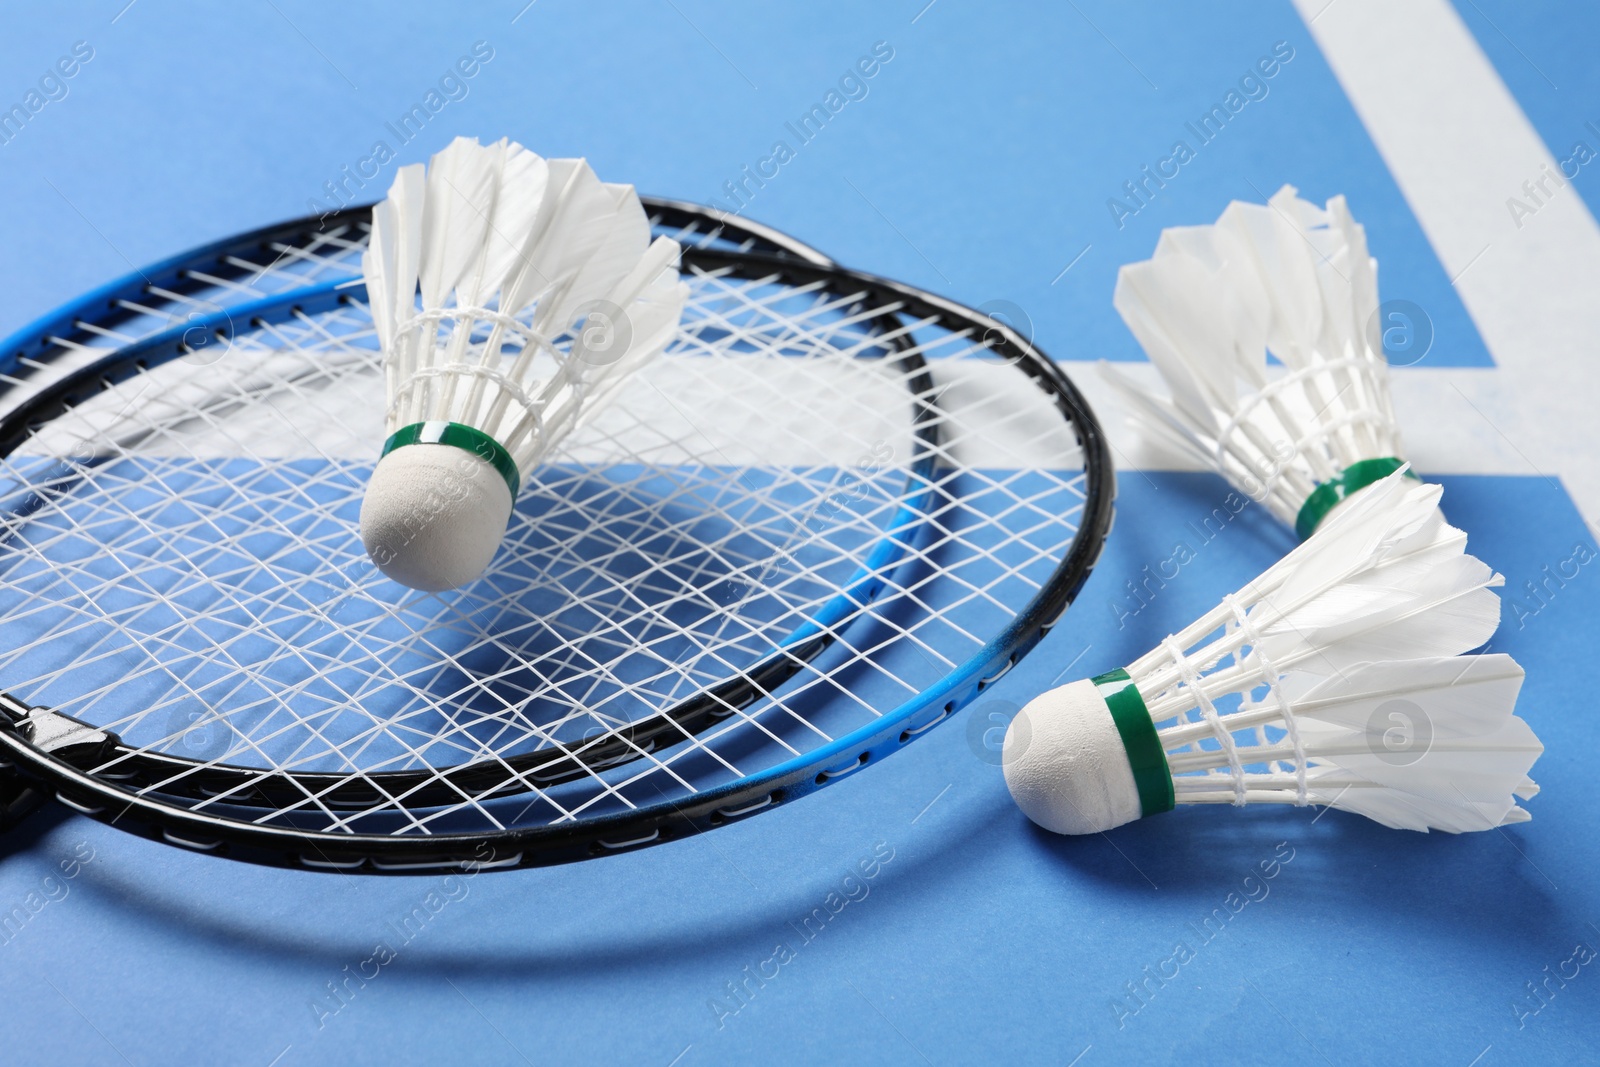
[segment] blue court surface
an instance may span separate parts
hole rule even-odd
[[[1590,757],[1600,745],[1591,645],[1600,635],[1598,554],[1600,285],[1600,12],[1574,3],[1447,0],[1000,4],[930,0],[754,6],[687,0],[359,6],[280,1],[209,7],[109,0],[12,9],[0,38],[0,111],[22,101],[54,70],[40,107],[0,135],[0,336],[136,266],[262,223],[382,197],[397,165],[422,161],[458,134],[519,140],[546,156],[586,155],[601,175],[773,224],[850,265],[1017,317],[1094,399],[1120,458],[1118,520],[1105,556],[1064,623],[999,684],[908,752],[793,807],[692,840],[578,865],[495,875],[377,879],[259,869],[161,847],[52,807],[0,840],[0,916],[25,906],[0,937],[0,1061],[8,1064],[631,1063],[1113,1064],[1118,1063],[1600,1063],[1600,839]],[[1410,454],[1478,555],[1506,576],[1504,622],[1492,645],[1527,667],[1519,710],[1544,741],[1530,823],[1466,836],[1412,834],[1317,809],[1185,809],[1086,840],[1035,829],[1011,804],[998,765],[995,724],[1049,683],[1122,665],[1278,559],[1290,540],[1258,511],[1201,534],[1226,486],[1139,440],[1099,383],[1093,360],[1144,360],[1110,303],[1118,265],[1150,256],[1162,227],[1212,221],[1231,199],[1263,200],[1287,182],[1315,202],[1343,192],[1379,260],[1381,297],[1409,301],[1426,342],[1395,370],[1396,402]],[[1183,543],[1196,560],[1143,602],[1127,586]],[[794,122],[836,89],[844,99],[822,129],[798,137]],[[1226,124],[1197,137],[1194,122],[1233,94]],[[398,126],[433,91],[425,122]],[[476,74],[444,79],[464,55]]]

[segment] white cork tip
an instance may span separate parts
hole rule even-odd
[[[1054,689],[1035,698],[1018,713],[1008,728],[1001,754],[1005,781],[1017,806],[1036,824],[1055,833],[1076,835],[1103,832],[1141,817],[1142,810],[1137,786],[1124,744],[1109,710],[1092,681],[1083,680]]]
[[[385,576],[419,591],[436,592],[463,586],[484,572],[504,537],[514,501],[506,481],[492,464],[468,451],[450,445],[418,443],[400,447],[381,458],[368,485],[360,515],[361,536],[368,555]]]

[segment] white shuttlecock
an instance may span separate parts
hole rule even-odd
[[[1524,672],[1504,654],[1462,655],[1489,639],[1499,620],[1498,575],[1464,551],[1465,536],[1444,522],[1436,506],[1440,490],[1396,474],[1376,484],[1330,517],[1311,538],[1237,594],[1127,668],[1050,691],[1027,704],[1008,729],[1002,754],[1007,787],[1028,818],[1053,832],[1095,833],[1187,803],[1329,805],[1398,828],[1460,832],[1525,821],[1528,813],[1515,804],[1538,790],[1526,775],[1542,749],[1532,730],[1512,712]]]
[[[544,159],[518,144],[458,138],[429,162],[400,168],[386,200],[376,206],[363,268],[374,326],[385,357],[388,438],[362,504],[360,533],[369,555],[384,574],[417,590],[436,591],[457,587],[482,574],[501,542],[523,477],[673,337],[688,292],[675,268],[680,246],[668,238],[651,241],[648,220],[632,186],[600,183],[583,159]]]
[[[1232,202],[1215,224],[1163,230],[1153,258],[1121,268],[1113,303],[1167,384],[1171,397],[1152,397],[1106,364],[1102,366],[1143,426],[1224,475],[1237,489],[1266,506],[1304,540],[1337,504],[1404,465],[1390,394],[1388,368],[1377,333],[1376,262],[1369,256],[1363,228],[1352,219],[1342,195],[1328,201],[1325,210],[1297,197],[1295,188],[1286,185],[1265,205]],[[1269,370],[1268,351],[1283,367]]]

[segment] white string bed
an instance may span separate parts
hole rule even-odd
[[[977,338],[902,318],[892,327],[860,295],[696,272],[680,336],[594,422],[579,429],[527,481],[502,550],[483,579],[451,594],[417,594],[382,577],[365,557],[356,528],[360,500],[383,439],[382,364],[364,305],[239,333],[223,357],[203,366],[181,360],[137,373],[37,431],[0,469],[0,689],[112,731],[131,749],[183,757],[167,778],[138,786],[206,811],[336,833],[474,832],[561,822],[699,793],[808,753],[913,700],[999,633],[1052,573],[1075,538],[1085,492],[1083,461],[1072,427],[1022,371],[991,356]],[[597,744],[784,654],[889,539],[876,598],[847,605],[830,645],[770,693],[717,707],[709,725],[629,747],[604,761],[583,759]],[[915,399],[929,400],[937,450],[927,493],[909,471],[928,444],[914,436]],[[578,757],[576,774],[551,784],[526,756]],[[216,767],[242,769],[226,789],[195,792],[191,780]],[[266,784],[292,795],[279,812],[241,808]],[[130,756],[120,752],[89,772],[114,778]],[[466,765],[479,772],[470,785],[444,771]],[[926,380],[904,352],[928,361]]]

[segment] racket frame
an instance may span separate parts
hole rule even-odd
[[[418,873],[541,866],[591,858],[702,833],[787,803],[829,786],[896,751],[957,711],[1004,675],[1057,624],[1093,570],[1114,517],[1115,478],[1105,437],[1083,396],[1054,362],[1026,338],[969,308],[902,283],[785,254],[771,255],[685,248],[684,265],[773,279],[796,287],[817,284],[860,291],[900,314],[935,320],[949,330],[976,330],[994,339],[990,350],[1030,376],[1073,428],[1084,460],[1085,494],[1078,534],[1052,574],[1008,625],[934,685],[845,736],[756,774],[691,795],[578,821],[481,833],[418,835],[330,834],[251,822],[175,806],[87,773],[65,758],[71,751],[41,752],[30,743],[34,710],[8,696],[0,698],[0,759],[43,792],[84,815],[171,845],[268,866],[363,873]],[[195,328],[214,330],[221,341],[232,341],[236,318],[252,327],[268,314],[290,316],[329,312],[355,298],[360,282],[280,295],[157,334],[54,381],[0,419],[0,457],[9,456],[37,427],[112,384],[193,350],[184,337]]]

